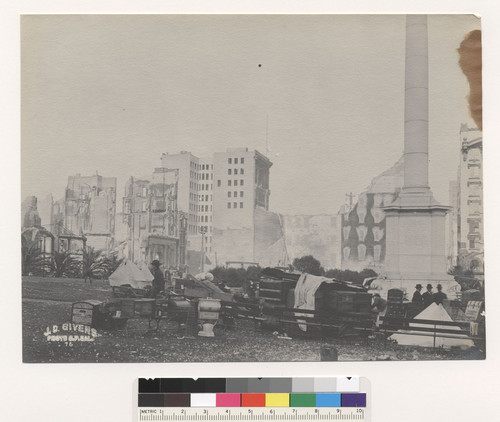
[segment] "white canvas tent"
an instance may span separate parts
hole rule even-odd
[[[417,327],[433,328],[433,325],[421,324],[410,324],[410,330],[399,330],[389,338],[396,341],[400,345],[430,347],[434,347],[434,339],[433,335],[418,335],[422,332],[411,330],[411,327]],[[468,349],[474,345],[473,341],[469,339],[466,335],[459,333],[461,327],[455,326],[444,326],[437,325],[438,329],[456,330],[458,338],[441,337],[437,333],[435,340],[435,347],[441,347],[445,349],[450,349],[456,347],[463,349]],[[441,304],[439,305],[432,303],[413,319],[454,322]],[[433,334],[429,332],[424,334]]]
[[[110,275],[109,280],[110,286],[118,286],[129,285],[134,288],[145,288],[146,286],[150,286],[153,279],[154,278],[146,264],[141,264],[137,265],[132,262],[128,261],[119,266],[117,270]]]

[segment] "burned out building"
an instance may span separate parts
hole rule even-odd
[[[64,228],[68,232],[87,237],[87,244],[92,247],[109,252],[113,246],[114,240],[115,219],[116,211],[116,184],[117,182],[115,177],[104,177],[97,174],[92,176],[82,176],[79,174],[69,177],[64,200]]]
[[[127,228],[127,233],[125,257],[135,262],[151,262],[157,258],[165,267],[176,267],[184,265],[185,250],[181,248],[181,230],[183,226],[184,216],[178,212],[177,202],[178,194],[178,171],[161,168],[157,168],[149,179],[137,179],[131,176],[126,185],[123,200],[123,212],[122,217]]]

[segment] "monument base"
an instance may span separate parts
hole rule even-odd
[[[416,284],[422,284],[424,293],[427,284],[431,284],[433,288],[433,293],[437,292],[437,285],[441,284],[444,292],[449,299],[456,299],[460,290],[460,286],[453,278],[446,273],[447,269],[445,251],[445,218],[449,207],[440,205],[434,198],[429,188],[405,188],[394,202],[384,208],[386,215],[386,251],[384,273],[375,282],[385,294],[390,288],[398,288],[406,292],[406,299],[411,300]]]

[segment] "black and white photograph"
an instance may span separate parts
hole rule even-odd
[[[244,15],[144,15],[26,14],[21,17],[21,181],[22,361],[28,363],[290,362],[485,360],[486,356],[483,215],[482,63],[481,18],[472,14]]]

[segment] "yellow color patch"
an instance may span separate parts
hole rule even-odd
[[[285,393],[267,393],[266,396],[266,407],[289,407],[289,394]]]

